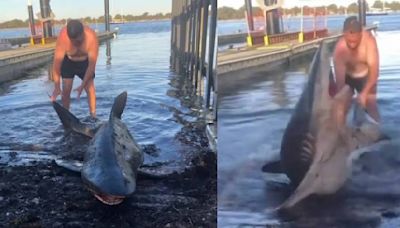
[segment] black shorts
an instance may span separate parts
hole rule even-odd
[[[73,79],[75,75],[76,75],[83,80],[83,78],[85,74],[88,67],[88,59],[87,59],[83,61],[73,61],[68,58],[66,54],[61,65],[61,77],[64,79]],[[93,79],[95,78],[95,74],[93,74]]]
[[[348,75],[346,75],[345,82],[347,84],[354,90],[355,90],[359,93],[360,93],[366,84],[367,80],[367,76],[362,77],[358,78],[355,78]]]

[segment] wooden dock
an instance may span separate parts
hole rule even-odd
[[[52,60],[52,58],[55,46],[55,42],[50,44],[29,46],[8,50],[0,51],[0,83],[1,83],[17,79],[25,75],[27,71],[31,70]],[[104,32],[97,35],[100,43],[115,36],[117,32]]]
[[[218,75],[220,76],[225,74],[234,72],[250,68],[266,65],[272,65],[287,61],[291,59],[299,56],[303,54],[306,54],[310,51],[315,50],[318,45],[322,40],[326,40],[329,42],[335,42],[339,36],[338,35],[325,38],[315,39],[315,40],[303,43],[299,43],[296,41],[288,42],[266,46],[254,47],[246,47],[235,49],[229,49],[223,52],[220,52],[218,56]]]

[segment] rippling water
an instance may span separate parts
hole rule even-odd
[[[186,146],[177,139],[176,134],[182,129],[182,124],[178,122],[176,116],[180,116],[185,120],[192,120],[193,116],[189,115],[190,110],[181,105],[181,101],[174,96],[179,89],[179,77],[169,70],[170,41],[170,21],[161,21],[125,24],[120,25],[120,33],[116,39],[110,41],[112,60],[108,63],[106,55],[106,44],[101,44],[96,73],[95,83],[97,96],[97,117],[101,120],[107,120],[114,99],[118,94],[124,91],[128,92],[127,104],[122,118],[140,145],[154,145],[159,151],[159,157],[146,157],[146,163],[171,161],[177,166],[184,161]],[[64,143],[64,137],[61,123],[52,107],[47,94],[52,92],[53,83],[47,80],[47,65],[31,72],[22,80],[15,81],[0,86],[0,152],[7,153],[13,152],[17,158],[46,152],[50,153],[62,149],[59,145]],[[76,93],[72,93],[71,112],[81,119],[87,119],[89,113],[85,93],[80,101],[76,100]],[[81,81],[76,77],[74,81],[74,87],[78,86]]]
[[[274,175],[266,176],[261,171],[261,167],[269,160],[276,159],[279,155],[281,138],[296,103],[302,91],[303,85],[307,79],[307,70],[309,62],[292,66],[288,69],[278,69],[274,71],[260,73],[261,77],[254,77],[230,90],[220,91],[219,111],[218,178],[218,191],[219,227],[233,227],[251,225],[298,225],[306,227],[346,226],[353,227],[365,227],[365,224],[376,226],[391,227],[400,225],[400,219],[383,219],[394,213],[397,218],[399,209],[400,193],[400,179],[398,175],[400,168],[400,133],[398,129],[400,122],[399,115],[400,103],[397,97],[397,92],[400,87],[400,66],[398,60],[400,56],[400,48],[397,42],[400,35],[400,31],[384,31],[378,33],[377,41],[379,46],[381,62],[378,86],[378,102],[381,113],[383,131],[391,136],[392,140],[389,144],[379,145],[356,161],[352,179],[346,186],[343,194],[339,194],[339,199],[329,200],[307,200],[303,207],[295,211],[295,217],[288,218],[276,215],[272,210],[286,199],[290,192],[285,175]]]

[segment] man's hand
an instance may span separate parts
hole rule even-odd
[[[368,94],[364,92],[362,92],[358,95],[357,99],[360,105],[364,108],[366,108],[367,96]]]
[[[77,99],[79,100],[84,87],[82,86],[84,85],[80,85],[79,87],[74,90],[75,91],[77,91]]]
[[[50,99],[53,103],[55,101],[57,97],[61,94],[61,90],[59,86],[58,88],[57,85],[54,89],[54,90],[51,96],[50,95]]]

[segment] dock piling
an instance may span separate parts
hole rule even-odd
[[[53,36],[52,32],[51,13],[50,4],[50,0],[40,0],[40,5],[41,17],[43,20],[43,37],[45,38],[49,38]]]
[[[110,20],[109,5],[109,0],[104,0],[104,7],[105,13],[104,18],[105,16],[105,30],[108,32],[110,32]]]
[[[35,24],[33,11],[32,2],[31,0],[28,0],[28,9],[29,23],[31,34],[31,36],[35,36],[36,35]]]
[[[358,19],[363,26],[367,25],[366,24],[366,1],[364,0],[358,0]]]
[[[217,92],[215,79],[216,75],[215,64],[216,66],[216,36],[217,14],[217,0],[172,0],[171,21],[171,52],[170,61],[171,69],[184,78],[186,83],[185,87],[190,89],[189,93],[195,97],[197,103],[201,104],[203,113],[207,123],[208,129],[214,128],[206,133],[213,139],[209,141],[216,143],[216,123],[217,119],[216,110],[216,103]]]

